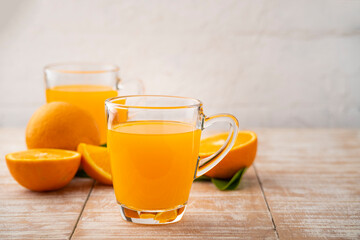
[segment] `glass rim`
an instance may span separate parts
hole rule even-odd
[[[201,107],[204,104],[198,99],[194,99],[196,98],[178,96],[166,95],[126,95],[122,96],[118,96],[107,99],[106,98],[105,105],[108,106],[131,109],[129,108],[146,109],[156,109],[163,110],[176,109],[197,108]],[[133,105],[129,105],[117,103],[113,103],[112,101],[117,100],[131,98],[145,98],[147,97],[154,98],[175,99],[186,100],[190,100],[194,102],[193,104],[183,104],[168,106],[149,106]]]
[[[95,74],[113,72],[117,72],[121,69],[115,64],[106,63],[86,62],[63,62],[61,63],[57,63],[49,64],[44,67],[44,72],[49,71],[60,73],[69,74]],[[81,67],[82,66],[89,66],[94,67],[94,70],[78,70],[77,68]],[[67,67],[73,67],[73,70],[69,70],[63,69]]]

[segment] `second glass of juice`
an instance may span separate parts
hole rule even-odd
[[[46,93],[46,99],[48,103],[56,101],[61,101],[70,103],[75,105],[90,113],[98,124],[102,144],[106,143],[107,126],[104,103],[106,99],[117,96],[118,94],[120,79],[118,75],[119,69],[116,65],[108,64],[54,64],[45,67],[44,71],[45,75]]]

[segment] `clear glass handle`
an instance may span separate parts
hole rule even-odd
[[[145,89],[143,81],[139,79],[131,79],[124,81],[123,80],[123,79],[118,78],[118,83],[117,85],[119,94],[122,95],[141,95],[145,93]]]
[[[208,157],[199,160],[199,167],[196,173],[196,178],[204,174],[210,170],[220,162],[232,148],[234,144],[238,134],[239,128],[238,120],[233,115],[227,114],[217,114],[219,115],[214,115],[209,117],[205,117],[204,128],[206,128],[212,125],[213,123],[218,122],[225,122],[229,123],[230,127],[230,131],[227,139],[223,146],[215,153]]]

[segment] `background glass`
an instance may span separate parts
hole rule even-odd
[[[46,98],[47,102],[62,101],[71,103],[85,110],[91,114],[96,121],[99,127],[101,143],[106,143],[106,123],[104,103],[106,99],[117,96],[119,90],[124,88],[122,85],[123,83],[119,77],[119,67],[112,64],[77,63],[67,63],[65,64],[57,64],[49,65],[44,68],[46,91]],[[132,93],[143,93],[139,90]]]

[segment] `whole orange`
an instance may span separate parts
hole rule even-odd
[[[90,114],[84,110],[72,104],[64,102],[52,102],[42,106],[34,113],[29,122],[26,129],[26,144],[29,149],[38,148],[56,148],[61,149],[76,150],[79,143],[85,143],[99,145],[100,143],[100,133],[96,122]]]
[[[228,154],[213,168],[204,175],[215,178],[228,179],[230,178],[237,172],[242,168],[251,166],[255,158],[257,150],[257,137],[255,133],[250,131],[240,131],[237,137],[236,141],[234,145]],[[200,152],[199,154],[200,158],[207,157],[216,152],[225,142],[228,136],[228,133],[221,133],[201,140],[200,147]]]
[[[46,191],[55,190],[63,187],[69,183],[76,173],[80,164],[81,156],[79,153],[72,151],[56,149],[33,149],[25,151],[17,152],[8,154],[5,156],[7,165],[10,172],[13,177],[18,183],[24,187],[34,191]]]

